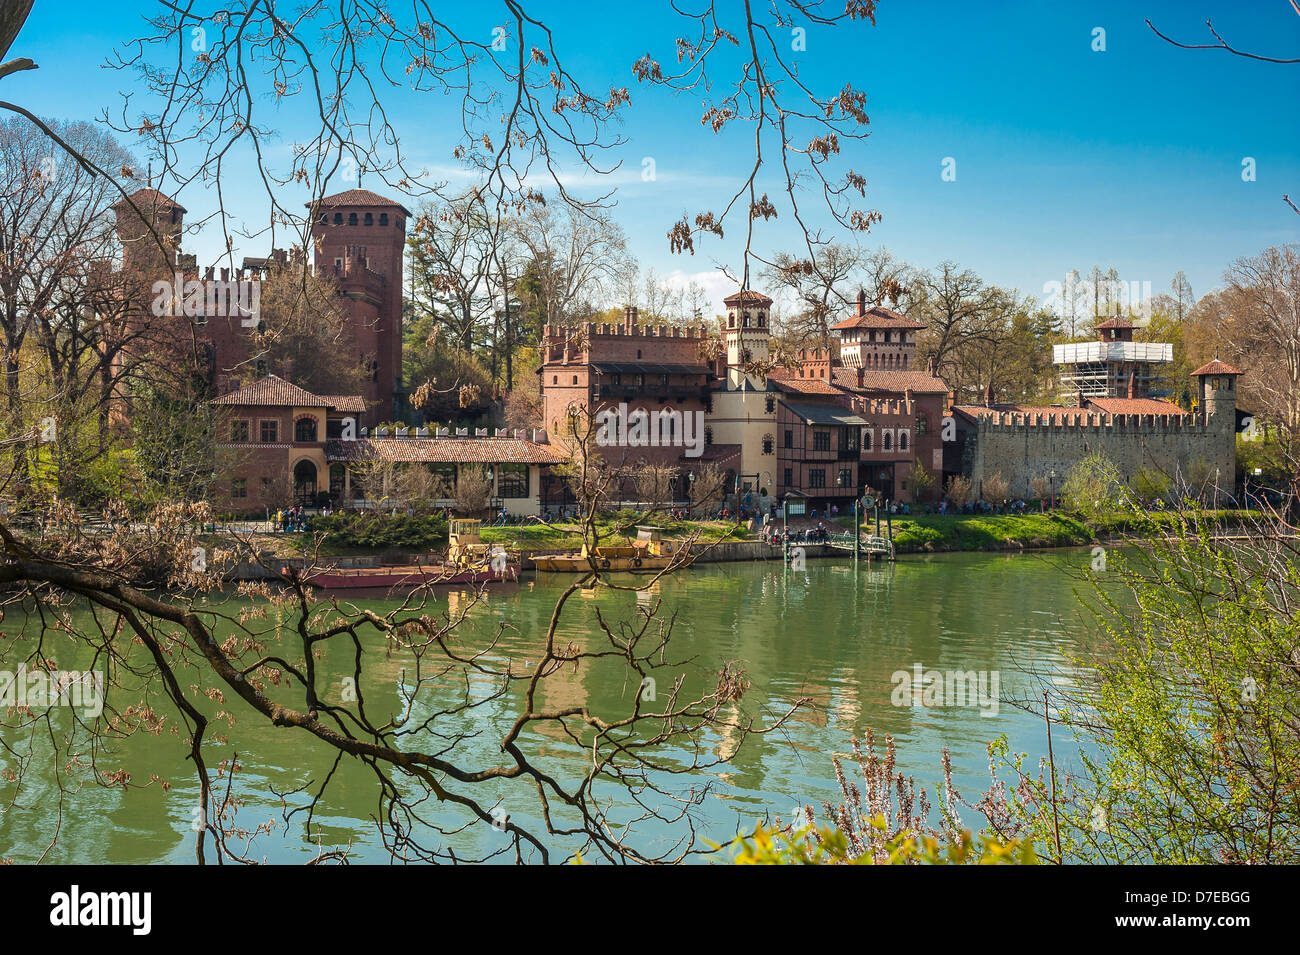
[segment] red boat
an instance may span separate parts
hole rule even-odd
[[[313,571],[304,577],[305,582],[325,590],[376,589],[411,589],[426,585],[474,585],[513,582],[518,580],[519,566],[516,562],[497,566],[459,567],[444,564],[428,565],[406,565],[366,568],[329,568]]]

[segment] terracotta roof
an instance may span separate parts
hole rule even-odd
[[[1116,317],[1103,322],[1099,323],[1094,326],[1095,330],[1118,329],[1131,329],[1136,327],[1133,321],[1125,317]]]
[[[174,207],[183,213],[188,211],[177,202],[157,190],[146,187],[138,190],[130,195],[131,202],[142,211],[149,209],[170,209]],[[125,197],[112,205],[114,209],[122,208],[127,209],[132,208]]]
[[[1213,375],[1240,375],[1244,373],[1239,370],[1221,361],[1215,359],[1192,372],[1192,376]]]
[[[386,207],[399,209],[409,217],[412,213],[399,203],[369,190],[357,188],[349,190],[319,199],[316,203],[307,203],[309,209],[315,204],[325,208],[370,207]]]
[[[1188,415],[1187,411],[1168,401],[1146,398],[1091,398],[1086,400],[1087,404],[1104,413],[1115,415],[1126,414],[1149,414]]]
[[[833,369],[834,382],[841,387],[854,391],[886,391],[902,394],[909,390],[915,393],[939,393],[946,394],[949,390],[947,384],[941,379],[923,371],[914,371],[864,370],[861,387],[857,382],[857,368],[841,366]]]
[[[1050,418],[1053,422],[1062,421],[1068,423],[1076,423],[1091,413],[1094,417],[1100,412],[1090,412],[1086,409],[1074,407],[1040,406],[1027,406],[1008,404],[993,407],[968,405],[954,406],[952,410],[973,421],[979,418],[998,413],[1024,415],[1038,414]]]
[[[723,300],[725,304],[747,303],[760,304],[771,304],[773,300],[765,295],[761,293],[750,290],[743,290],[727,297]]]
[[[490,437],[472,438],[370,438],[353,441],[328,441],[324,450],[328,462],[379,460],[400,463],[496,464],[501,463],[534,464],[555,464],[564,460],[563,456],[547,446],[523,439]]]
[[[364,398],[359,395],[322,395],[318,397],[327,403],[329,408],[338,412],[363,413],[367,410]]]
[[[235,391],[211,400],[210,404],[228,406],[295,407],[332,408],[341,411],[351,411],[364,412],[365,406],[362,396],[318,396],[276,375],[270,375]]]
[[[1176,406],[1152,399],[1093,399],[1093,403],[1110,402],[1108,407],[1085,408],[1048,406],[1026,406],[1011,404],[1000,404],[993,407],[968,405],[954,406],[953,411],[971,421],[997,413],[1028,416],[1039,415],[1048,418],[1054,423],[1078,424],[1090,414],[1095,420],[1102,415],[1122,416],[1129,414],[1187,414]],[[1159,406],[1157,410],[1150,406]]]
[[[769,381],[779,390],[790,393],[809,394],[838,395],[843,394],[842,390],[826,379],[790,377],[795,373],[786,369],[769,373]]]
[[[916,322],[893,310],[877,305],[855,314],[831,326],[831,330],[845,330],[861,328],[904,329],[920,329],[926,326],[922,323]]]
[[[704,462],[715,463],[728,460],[734,457],[739,457],[742,451],[742,445],[736,444],[706,444],[700,455],[695,457],[687,457],[684,453],[679,460],[685,462]]]

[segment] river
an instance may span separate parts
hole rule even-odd
[[[733,756],[724,738],[706,742],[730,757],[706,778],[678,780],[677,785],[713,783],[714,791],[695,815],[702,836],[719,843],[768,814],[789,818],[791,805],[840,800],[830,755],[848,752],[853,734],[892,734],[899,746],[899,769],[934,792],[944,745],[951,749],[955,782],[971,802],[988,785],[987,743],[1001,734],[1034,765],[1047,752],[1043,721],[1009,702],[1042,694],[1041,684],[1027,671],[1046,672],[1057,683],[1071,682],[1071,658],[1088,647],[1090,623],[1076,596],[1089,551],[1063,550],[1039,554],[945,554],[854,566],[850,560],[812,560],[802,572],[759,563],[704,565],[660,582],[654,595],[599,591],[574,597],[562,621],[561,639],[587,646],[604,638],[594,624],[597,605],[608,619],[632,618],[640,601],[661,599],[663,615],[675,615],[670,645],[700,686],[726,661],[738,661],[752,682],[741,708],[763,719],[800,696],[812,700],[780,733],[752,739]],[[0,857],[22,862],[99,863],[192,862],[197,785],[172,717],[160,735],[142,733],[106,744],[96,758],[99,770],[130,772],[130,786],[74,785],[60,800],[55,776],[65,773],[39,744],[20,788],[0,779]],[[281,793],[312,784],[329,772],[332,754],[301,731],[271,727],[231,695],[234,727],[214,724],[231,742],[210,741],[205,755],[211,767],[239,747],[239,823],[248,827],[275,820],[274,831],[258,836],[251,856],[277,863],[310,859],[301,816],[286,828],[281,822]],[[505,624],[497,654],[521,662],[536,659],[539,639],[567,577],[537,574],[471,608],[467,623],[480,637]],[[315,816],[326,846],[350,844],[354,861],[388,862],[371,818],[378,808],[376,786],[367,768],[345,759]],[[929,707],[896,705],[894,674],[924,668],[997,674],[997,704]],[[585,702],[596,713],[623,714],[637,691],[616,667],[587,669],[560,679],[545,702]],[[377,646],[366,661],[366,697],[395,705],[408,659]],[[464,763],[480,767],[499,758],[500,731],[518,698],[501,701],[462,749]],[[507,837],[480,823],[447,839],[468,852],[490,849]],[[557,737],[530,741],[558,773],[584,757]],[[500,784],[498,795],[519,824],[535,820],[531,791]],[[1078,750],[1063,732],[1054,737],[1058,767],[1077,766]],[[681,834],[648,828],[638,843],[653,851]],[[65,640],[53,654],[64,669],[79,665]],[[440,594],[440,610],[464,606],[464,594]],[[460,817],[430,807],[434,818],[449,825]],[[27,743],[7,731],[5,741],[20,752]],[[13,767],[14,753],[0,753],[0,771]],[[11,614],[3,627],[11,636],[20,630]],[[332,660],[341,673],[349,669],[341,653]],[[17,640],[5,652],[14,661]],[[152,704],[168,708],[156,692]],[[148,783],[153,774],[170,784]]]

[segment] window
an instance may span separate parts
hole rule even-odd
[[[671,377],[667,374],[661,374],[659,377],[659,381],[660,387],[665,388],[669,387],[669,379]]]
[[[358,219],[357,214],[354,212],[348,215],[348,225],[352,226],[356,226],[358,223]]]
[[[773,414],[775,407],[775,398],[772,396],[767,396],[765,403],[765,407],[766,413]]]
[[[502,464],[497,466],[497,495],[502,498],[519,499],[529,497],[529,481],[528,464]]]
[[[572,375],[572,385],[578,385],[579,381],[578,375]]]
[[[765,313],[761,312],[758,315],[758,325],[760,328],[765,327]]]
[[[706,446],[712,445],[714,440],[713,433],[713,428],[706,426],[704,432],[705,442]]]
[[[611,377],[611,381],[612,385],[616,386],[620,386],[622,382],[621,378],[621,374],[617,373],[613,373]]]
[[[260,422],[260,441],[265,444],[276,443],[278,439],[278,422],[274,420],[264,420]]]
[[[790,487],[793,483],[793,468],[785,468],[783,474],[783,483],[785,487]]]
[[[883,436],[883,449],[887,451],[891,450],[891,435],[887,430]]]
[[[317,441],[317,424],[314,418],[305,417],[295,422],[294,431],[294,440],[297,442],[309,443]]]
[[[826,474],[825,469],[811,469],[808,474],[809,480],[808,485],[812,488],[825,488],[826,484]]]
[[[645,377],[643,373],[639,373],[634,376],[634,384],[639,387],[643,387],[645,383]]]
[[[916,423],[916,431],[918,435],[923,435],[927,433],[928,427],[928,420],[926,414],[922,414],[918,416]]]
[[[553,375],[553,385],[558,385],[558,375]]]
[[[864,429],[863,436],[863,450],[869,452],[872,450],[872,431]]]
[[[774,438],[770,435],[764,435],[762,439],[762,454],[769,455],[773,453],[774,443]]]
[[[249,422],[245,420],[237,420],[232,422],[231,439],[231,443],[245,443],[249,441]]]
[[[343,261],[342,257],[336,257],[334,260],[334,266],[336,270],[342,270],[343,266]]]
[[[786,429],[784,432],[784,440],[783,447],[789,449],[793,448],[793,429]]]
[[[246,479],[240,478],[232,479],[231,488],[231,497],[237,499],[242,499],[247,498],[247,483]]]
[[[906,432],[900,432],[898,446],[900,451],[907,450],[908,444],[908,436]]]
[[[333,222],[337,225],[341,225],[343,222],[343,216],[341,212],[335,212]]]
[[[364,224],[367,226],[371,226],[374,224],[373,213],[367,212],[364,216]]]
[[[853,483],[852,473],[851,469],[839,469],[837,476],[837,487],[850,487]]]
[[[379,217],[379,222],[380,226],[389,226],[389,217],[387,213],[381,213]]]
[[[639,361],[642,357],[642,350],[638,349],[636,353],[636,357]]]
[[[815,430],[813,436],[814,440],[813,447],[815,451],[830,451],[830,434],[829,430]]]

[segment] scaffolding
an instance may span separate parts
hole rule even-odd
[[[1053,346],[1053,363],[1058,366],[1063,398],[1069,400],[1080,394],[1086,398],[1121,397],[1126,396],[1130,377],[1134,380],[1136,395],[1145,397],[1156,390],[1151,386],[1160,380],[1158,366],[1173,362],[1173,345],[1166,343],[1111,342],[1094,341]]]

